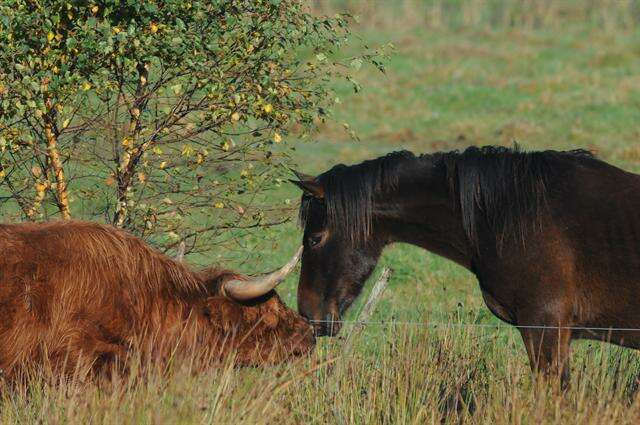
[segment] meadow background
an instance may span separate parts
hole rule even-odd
[[[190,373],[188,364],[175,365],[171,372],[97,386],[66,384],[54,389],[36,381],[22,391],[0,395],[0,421],[7,423],[308,423],[312,424],[443,423],[637,423],[640,418],[640,353],[593,342],[574,343],[571,389],[562,395],[532,381],[524,349],[517,330],[502,326],[485,307],[473,275],[459,266],[414,247],[396,244],[386,250],[372,281],[384,265],[396,270],[373,319],[381,323],[367,327],[348,353],[341,352],[341,340],[319,339],[316,356],[287,365],[258,369],[220,368],[198,376]],[[355,163],[403,148],[418,153],[463,149],[469,145],[511,145],[515,139],[525,149],[590,149],[603,159],[625,169],[640,172],[640,3],[628,1],[492,1],[488,0],[363,2],[320,0],[309,4],[319,13],[349,12],[358,17],[352,28],[363,43],[374,46],[392,43],[394,48],[386,64],[386,73],[364,65],[354,76],[363,88],[356,95],[350,83],[338,83],[334,120],[322,126],[314,141],[294,141],[294,157],[302,172],[316,174],[337,163]],[[294,186],[284,185],[269,195],[290,208],[291,221],[276,228],[260,229],[216,256],[190,255],[186,261],[199,266],[225,258],[226,264],[250,273],[272,269],[287,259],[300,243],[301,232],[294,222],[299,193]],[[294,307],[297,276],[292,276],[277,290],[288,304]],[[366,291],[345,318],[353,320],[367,295]]]

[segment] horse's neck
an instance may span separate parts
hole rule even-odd
[[[376,210],[380,225],[389,243],[400,242],[412,244],[449,259],[467,268],[471,266],[472,249],[464,232],[460,215],[453,208],[453,202],[446,200],[440,200],[428,199],[429,194],[418,191],[412,196],[402,192],[402,187],[398,192],[381,201]]]

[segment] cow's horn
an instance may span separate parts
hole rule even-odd
[[[257,298],[267,293],[276,287],[288,275],[298,262],[304,247],[300,247],[297,252],[291,260],[281,268],[269,274],[251,279],[245,280],[231,280],[224,283],[221,288],[221,294],[226,297],[238,301],[246,301]]]

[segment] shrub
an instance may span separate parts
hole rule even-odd
[[[141,235],[167,250],[187,238],[189,249],[197,249],[225,229],[249,228],[277,223],[272,212],[282,208],[263,201],[262,195],[279,184],[290,163],[287,139],[305,136],[326,117],[331,97],[329,83],[336,77],[349,77],[335,55],[350,36],[346,16],[325,17],[312,15],[299,0],[119,1],[8,0],[0,5],[0,160],[4,218],[12,213],[34,221],[52,216],[100,218]],[[374,53],[344,60],[356,67],[366,60],[379,64]]]

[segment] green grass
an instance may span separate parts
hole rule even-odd
[[[640,395],[636,394],[640,369],[640,358],[637,352],[595,343],[574,343],[572,387],[565,396],[532,382],[523,346],[515,329],[396,325],[388,324],[366,327],[349,356],[340,357],[340,341],[320,340],[316,356],[290,365],[261,369],[217,369],[198,376],[180,366],[167,377],[157,376],[105,386],[50,388],[36,380],[25,392],[2,394],[0,401],[0,421],[20,422],[191,423],[375,423],[636,423],[640,417]],[[353,163],[399,149],[408,149],[417,153],[459,149],[471,145],[520,143],[525,149],[592,149],[602,158],[625,169],[640,173],[640,30],[605,23],[626,17],[621,5],[612,1],[586,22],[572,15],[551,17],[549,23],[524,28],[493,25],[481,20],[473,25],[426,21],[425,8],[410,4],[392,10],[383,4],[366,8],[356,2],[340,2],[363,15],[356,30],[368,44],[392,42],[395,46],[385,74],[365,67],[356,75],[364,90],[355,96],[347,82],[337,87],[341,103],[336,105],[335,122],[324,126],[314,142],[296,142],[296,157],[302,171],[316,174],[339,162]],[[483,304],[475,278],[464,268],[412,246],[398,245],[387,248],[378,267],[392,266],[396,271],[373,319],[377,321],[499,324]],[[302,234],[293,222],[275,229],[256,231],[246,243],[260,248],[260,254],[241,252],[228,263],[248,273],[273,269],[294,253]],[[286,302],[295,307],[296,276],[291,276],[279,290]],[[295,203],[300,194],[293,186],[283,186],[272,196]],[[466,7],[485,13],[483,1],[459,1]],[[346,121],[361,139],[354,142],[341,125]],[[192,264],[210,264],[216,258],[188,257]],[[345,319],[352,319],[361,306],[367,290]],[[578,2],[565,2],[581,10]]]

